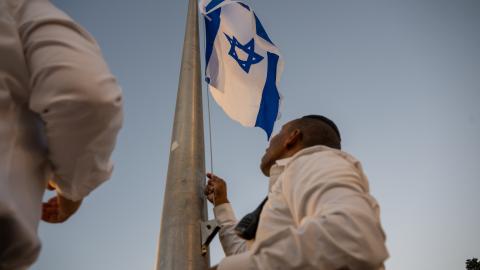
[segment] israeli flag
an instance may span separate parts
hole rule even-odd
[[[212,96],[229,117],[248,127],[259,127],[265,130],[269,139],[273,130],[274,123],[279,117],[279,107],[281,99],[277,87],[283,68],[283,61],[278,49],[270,39],[258,18],[250,7],[242,2],[227,0],[201,0],[200,10],[204,17],[206,38],[205,59],[206,59],[205,78],[209,86]]]

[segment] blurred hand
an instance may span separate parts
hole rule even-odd
[[[211,173],[207,173],[207,176],[209,179],[205,188],[204,193],[207,197],[208,200],[215,206],[217,206],[224,203],[229,203],[227,196],[227,190],[225,181],[217,176]]]
[[[217,270],[217,266],[213,266],[208,269],[210,270]]]
[[[62,223],[72,216],[79,208],[83,200],[76,201],[72,201],[57,193],[57,195],[51,198],[45,203],[42,204],[42,220],[49,223]],[[47,189],[52,190],[56,189],[53,183],[49,182],[47,188]]]

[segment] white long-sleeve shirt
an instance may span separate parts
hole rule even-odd
[[[47,0],[0,0],[0,240],[0,269],[21,269],[34,261],[41,247],[36,233],[41,212],[41,202],[47,180],[52,179],[63,196],[73,200],[81,199],[110,177],[112,170],[110,158],[118,132],[122,124],[122,108],[121,91],[103,59],[99,48],[93,37],[64,13],[56,8]]]
[[[313,269],[327,270],[332,269],[369,269],[376,270],[384,268],[383,263],[389,255],[385,245],[385,236],[380,223],[379,207],[376,201],[369,193],[368,181],[359,162],[347,153],[322,146],[314,146],[300,151],[292,157],[276,161],[270,172],[268,199],[261,213],[255,240],[246,241],[238,237],[233,230],[237,222],[231,204],[223,204],[214,208],[214,213],[221,226],[220,239],[227,257],[220,262],[218,270],[228,270]]]

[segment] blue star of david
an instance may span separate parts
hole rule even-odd
[[[251,65],[256,64],[263,60],[264,57],[256,53],[255,52],[255,45],[253,37],[249,42],[244,45],[237,40],[235,36],[231,37],[224,33],[231,46],[228,54],[235,60],[236,60],[240,67],[248,74],[251,66]],[[245,52],[248,56],[246,60],[239,59],[238,55],[235,48],[238,48]]]

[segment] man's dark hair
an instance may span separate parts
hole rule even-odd
[[[337,127],[333,121],[324,116],[318,115],[307,115],[300,118],[295,121],[295,127],[299,128],[302,132],[302,142],[305,147],[308,147],[316,145],[324,145],[333,148],[337,149],[341,149],[341,138],[340,133]]]

